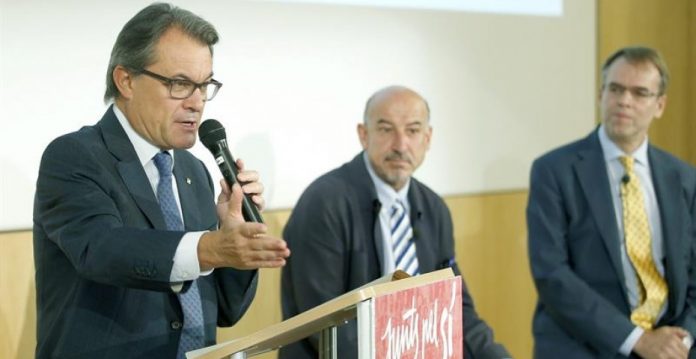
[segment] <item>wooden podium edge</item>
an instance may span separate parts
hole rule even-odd
[[[361,302],[378,296],[413,287],[419,286],[454,277],[453,271],[449,268],[398,280],[385,282],[381,279],[342,295],[302,313],[279,323],[274,324],[244,337],[188,353],[186,358],[193,359],[217,359],[229,356],[239,352],[245,351],[248,357],[276,349],[309,336],[331,326],[338,326],[351,319],[356,318],[356,305]],[[369,285],[376,282],[379,284]]]

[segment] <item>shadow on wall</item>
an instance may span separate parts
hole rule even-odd
[[[4,170],[0,174],[0,231],[23,229],[30,228],[31,226],[33,199],[33,194],[35,190],[35,178],[22,172],[20,167],[16,165],[10,159],[0,157],[0,168]],[[25,198],[20,196],[30,194],[32,195]]]

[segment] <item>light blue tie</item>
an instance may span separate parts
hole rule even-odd
[[[413,238],[413,232],[408,214],[402,202],[397,200],[392,207],[390,217],[392,244],[392,248],[396,269],[400,269],[412,276],[419,274],[419,266],[416,254],[416,247]]]
[[[204,347],[204,336],[203,315],[200,294],[198,288],[197,282],[195,279],[187,292],[179,294],[179,298],[182,308],[184,316],[183,328],[178,348],[177,357],[183,359],[187,351],[198,349]],[[172,187],[172,158],[168,152],[160,152],[154,158],[154,162],[158,170],[160,177],[157,189],[157,196],[164,218],[168,230],[175,231],[184,231],[184,227],[174,195]]]

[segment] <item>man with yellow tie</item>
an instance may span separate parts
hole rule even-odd
[[[647,134],[651,122],[662,115],[666,104],[666,93],[669,77],[665,63],[655,50],[643,47],[628,47],[619,50],[607,59],[603,67],[600,100],[601,125],[587,137],[554,150],[538,158],[532,166],[527,214],[531,271],[538,293],[538,301],[533,320],[534,358],[696,358],[696,351],[691,348],[696,329],[696,238],[695,234],[696,206],[696,168],[649,144]]]

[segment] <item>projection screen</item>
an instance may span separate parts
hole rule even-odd
[[[590,131],[594,124],[596,41],[594,1],[578,0],[500,1],[383,1],[388,7],[371,0],[349,3],[345,1],[204,1],[182,0],[174,3],[200,15],[216,25],[222,40],[215,48],[214,77],[225,84],[217,97],[207,105],[203,118],[215,118],[225,125],[233,154],[261,173],[269,209],[291,208],[305,187],[319,175],[348,161],[361,150],[356,131],[367,97],[382,86],[401,84],[419,91],[428,101],[432,110],[433,142],[423,165],[414,175],[443,196],[526,188],[531,161],[539,154]],[[47,144],[57,136],[97,122],[107,107],[102,100],[108,59],[115,38],[126,21],[150,2],[127,0],[112,3],[77,0],[51,2],[32,0],[18,2],[2,0],[0,11],[0,105],[3,110],[3,135],[0,144],[0,231],[31,228],[33,197],[40,157]],[[214,178],[221,178],[210,154],[199,143],[191,150],[206,163]],[[519,8],[520,3],[539,5],[541,10]]]

